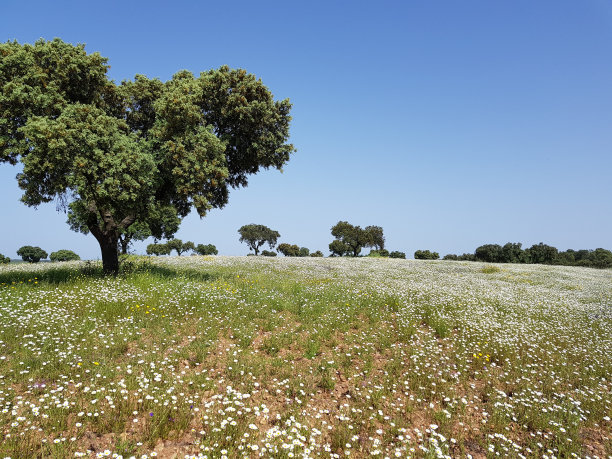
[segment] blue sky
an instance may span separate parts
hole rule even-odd
[[[328,252],[331,226],[341,219],[360,225],[379,225],[384,227],[388,248],[412,254],[416,249],[431,249],[443,254],[470,252],[483,243],[521,242],[526,246],[543,241],[560,249],[612,247],[612,0],[552,1],[525,1],[271,2],[134,1],[130,2],[4,1],[0,39],[26,42],[57,37],[72,43],[86,43],[87,52],[97,51],[110,59],[110,77],[118,82],[140,73],[165,80],[182,68],[196,73],[222,65],[243,68],[261,78],[278,99],[289,98],[293,102],[291,140],[298,150],[282,173],[275,170],[252,176],[248,188],[232,191],[228,205],[201,220],[193,214],[186,218],[176,237],[200,243],[214,243],[224,255],[244,255],[248,249],[238,242],[237,228],[246,223],[262,223],[281,232],[281,241]],[[49,252],[69,247],[85,258],[100,258],[96,239],[71,232],[53,203],[34,209],[22,205],[15,178],[18,168],[0,164],[0,190],[4,222],[0,229],[0,253],[14,257],[20,245],[38,245]],[[143,254],[147,242],[135,246]]]

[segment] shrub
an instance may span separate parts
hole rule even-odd
[[[385,249],[382,249],[378,250],[371,250],[369,254],[368,253],[368,257],[389,257],[389,251]]]
[[[272,257],[276,257],[277,255],[277,253],[273,251],[263,250],[261,253],[262,256]]]
[[[310,250],[309,249],[305,247],[301,247],[299,250],[298,256],[301,257],[305,257],[309,256],[310,252]]]
[[[490,274],[497,273],[501,271],[502,270],[498,267],[493,265],[487,265],[480,269],[481,273]]]
[[[322,252],[319,250],[316,251],[310,254],[310,257],[322,257],[324,256]]]
[[[405,253],[404,252],[396,251],[392,251],[391,253],[390,251],[389,257],[392,258],[405,259],[406,257]]]
[[[209,244],[205,245],[203,244],[198,244],[195,248],[195,252],[196,252],[201,255],[217,255],[218,251],[214,244]]]
[[[473,254],[469,253],[465,253],[457,257],[457,260],[460,261],[476,261],[476,256]]]
[[[458,255],[454,254],[448,254],[443,257],[443,260],[448,260],[457,261],[459,259]]]
[[[27,246],[23,246],[17,251],[17,255],[21,256],[24,261],[32,263],[36,263],[43,259],[47,258],[48,255],[46,251],[45,251],[39,247]]]
[[[414,258],[416,259],[420,259],[435,260],[439,259],[439,254],[436,252],[432,252],[428,250],[416,250],[414,254]]]
[[[6,264],[10,263],[10,258],[1,254],[0,255],[0,264]]]
[[[80,260],[79,255],[72,251],[67,249],[64,249],[51,253],[49,257],[52,262],[69,261],[76,260]]]

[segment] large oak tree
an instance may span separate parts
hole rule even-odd
[[[83,45],[75,46],[56,39],[51,41],[39,40],[34,45],[9,42],[0,45],[0,162],[24,165],[16,179],[24,192],[22,201],[31,207],[54,200],[74,213],[75,229],[89,231],[99,241],[105,273],[118,273],[117,245],[120,236],[136,223],[149,228],[154,237],[169,237],[165,216],[185,217],[193,207],[203,217],[210,209],[223,207],[228,201],[229,189],[248,185],[248,176],[264,168],[282,168],[294,150],[288,142],[291,105],[288,100],[277,101],[259,79],[243,70],[224,67],[204,72],[197,77],[187,71],[181,71],[165,82],[139,75],[118,85],[107,77],[107,59],[97,53],[87,54]]]

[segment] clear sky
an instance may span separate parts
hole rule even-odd
[[[228,205],[202,219],[193,214],[185,219],[176,237],[200,243],[213,243],[225,255],[245,255],[248,249],[238,242],[237,228],[246,223],[262,223],[280,232],[282,241],[328,252],[331,226],[341,219],[360,225],[379,225],[384,227],[388,249],[405,251],[410,258],[416,249],[431,249],[443,254],[470,252],[483,243],[522,242],[525,247],[542,241],[562,249],[612,247],[612,0],[424,1],[278,1],[119,1],[91,2],[3,0],[0,6],[0,39],[27,43],[57,37],[72,43],[85,43],[87,52],[97,51],[110,59],[110,77],[118,82],[139,73],[165,80],[181,68],[197,73],[226,64],[258,75],[278,99],[289,98],[293,102],[291,140],[297,150],[282,174],[274,169],[251,177],[248,188],[232,191]],[[33,209],[22,204],[15,178],[17,167],[0,164],[0,194],[2,198],[0,253],[16,258],[16,250],[23,245],[38,245],[49,252],[69,247],[85,258],[100,258],[96,239],[71,232],[53,203]],[[147,242],[135,246],[143,254]]]

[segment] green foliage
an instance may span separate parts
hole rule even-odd
[[[118,242],[121,254],[128,254],[133,241],[143,241],[152,236],[154,236],[159,239],[164,238],[170,238],[178,231],[181,221],[175,208],[171,206],[158,206],[152,209],[148,217],[147,221],[137,220],[127,228],[120,229]],[[86,209],[81,201],[74,201],[69,206],[67,222],[73,231],[87,234],[90,232],[86,221],[88,213]],[[98,226],[102,225],[99,215],[96,219]]]
[[[146,249],[146,253],[149,255],[154,255],[158,256],[163,255],[168,255],[170,254],[172,249],[166,244],[154,243],[148,245]]]
[[[372,234],[376,232],[375,230],[366,231],[359,226],[355,226],[345,221],[340,221],[331,228],[331,232],[338,242],[339,240],[342,244],[336,244],[332,247],[335,241],[330,244],[330,250],[332,254],[340,256],[349,254],[355,257],[358,256],[362,248],[373,244],[373,238]],[[368,227],[371,228],[380,228],[378,227]],[[384,243],[384,238],[382,242]]]
[[[389,251],[385,249],[375,250],[374,249],[370,251],[370,253],[366,256],[371,257],[378,258],[382,257],[387,258],[389,257]]]
[[[17,255],[21,256],[24,261],[32,263],[36,263],[43,259],[47,258],[48,255],[46,251],[45,251],[39,247],[28,246],[24,246],[17,250]]]
[[[392,251],[391,253],[390,251],[389,257],[392,258],[405,259],[406,257],[405,253],[400,251]]]
[[[310,257],[322,257],[324,256],[322,252],[319,250],[316,251],[310,254]]]
[[[528,262],[529,258],[528,253],[522,249],[522,243],[513,243],[507,242],[502,248],[502,253],[500,261],[506,263],[524,263]]]
[[[195,246],[193,242],[189,241],[184,242],[180,239],[172,239],[166,242],[166,246],[170,249],[170,253],[174,249],[179,257],[184,253],[195,250]]]
[[[310,255],[310,251],[309,249],[305,247],[301,247],[300,249],[299,247],[298,256],[301,257],[307,257]]]
[[[487,265],[480,269],[481,273],[490,274],[497,273],[501,271],[502,270],[498,267],[493,265]]]
[[[118,272],[117,243],[122,236],[122,251],[126,251],[131,240],[151,235],[157,238],[168,237],[175,233],[179,223],[194,207],[202,218],[210,209],[223,207],[228,201],[229,189],[248,185],[247,176],[271,167],[281,169],[295,149],[288,142],[291,103],[287,100],[274,101],[272,94],[253,74],[225,67],[201,73],[198,78],[186,71],[179,72],[166,82],[139,75],[118,85],[107,77],[108,61],[97,53],[87,55],[83,45],[74,46],[57,39],[46,41],[41,39],[33,45],[8,42],[0,46],[0,162],[23,163],[17,182],[24,192],[22,200],[29,207],[55,200],[70,208],[69,222],[77,231],[91,232],[100,244],[106,272]],[[129,228],[135,224],[141,225],[130,234]]]
[[[272,257],[276,257],[277,255],[277,253],[273,251],[263,250],[261,253],[262,256]]]
[[[266,242],[269,246],[271,250],[274,248],[280,235],[277,231],[271,229],[263,225],[257,224],[249,224],[241,227],[238,231],[240,235],[239,242],[245,242],[250,249],[254,251],[255,255],[259,254],[259,250]]]
[[[379,226],[367,226],[364,231],[366,235],[367,241],[367,246],[372,247],[376,250],[380,252],[384,249],[385,242],[385,238],[383,232],[383,228]]]
[[[278,245],[277,250],[285,256],[288,257],[298,257],[300,252],[300,247],[294,244],[282,243]]]
[[[0,254],[0,264],[6,264],[10,263],[10,258],[2,254]]]
[[[459,256],[451,254],[445,256],[444,260],[473,261],[480,261],[502,263],[532,263],[603,268],[612,268],[612,252],[602,248],[591,250],[569,250],[560,252],[554,247],[541,243],[535,245],[524,251],[521,243],[512,243],[508,242],[502,247],[496,244],[483,245],[477,248],[475,254],[464,254]]]
[[[414,254],[414,258],[416,259],[435,260],[439,259],[439,254],[436,252],[432,252],[428,250],[416,250]]]
[[[351,250],[349,246],[340,240],[336,239],[329,244],[329,251],[331,252],[331,256],[344,256],[349,254]]]
[[[201,255],[217,255],[218,251],[214,244],[209,244],[205,245],[201,244],[198,244],[195,248],[195,252],[196,252]]]
[[[497,244],[487,244],[481,246],[476,249],[474,254],[477,261],[490,262],[488,263],[502,262],[503,258],[503,250],[501,246]]]
[[[579,250],[577,251],[570,249],[564,252],[559,252],[554,260],[554,264],[574,266],[593,267],[603,269],[612,267],[612,251],[601,248],[598,248],[594,250]]]
[[[79,255],[72,251],[67,249],[63,249],[58,251],[50,253],[49,259],[53,262],[65,261],[80,260]]]
[[[532,245],[527,251],[531,263],[542,264],[552,264],[555,260],[559,251],[555,247],[549,246],[541,242],[541,243]]]

